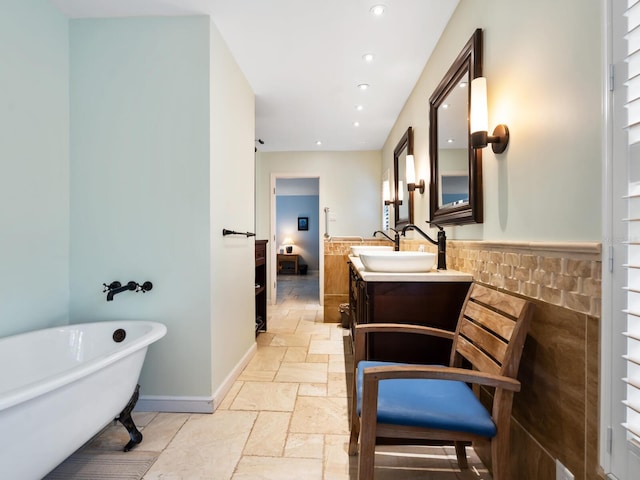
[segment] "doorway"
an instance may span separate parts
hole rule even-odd
[[[273,304],[278,303],[287,297],[304,293],[308,301],[316,302],[321,305],[322,293],[323,246],[320,230],[320,178],[315,176],[288,174],[272,174],[271,226],[272,236],[271,256],[272,290],[271,297]]]

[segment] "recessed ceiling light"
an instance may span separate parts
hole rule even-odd
[[[364,61],[369,63],[373,61],[375,57],[374,58],[374,54],[370,53],[367,53],[363,55],[362,58]]]
[[[370,86],[369,84],[363,83],[361,84],[359,84],[358,87],[361,90],[367,90]]]
[[[464,82],[460,82],[459,87],[462,88],[466,88],[468,84],[469,83],[462,81]]]
[[[440,106],[444,109],[448,109],[449,108],[449,104],[444,103],[445,104],[443,104]]]
[[[354,121],[353,124],[354,127],[359,127],[360,125],[361,124],[357,121]]]
[[[449,139],[448,138],[447,143],[454,143],[454,139]]]
[[[356,105],[355,108],[357,111],[362,111],[364,108],[364,106],[362,105]]]
[[[318,139],[315,143],[316,146],[320,146],[322,145],[322,141],[319,140]]]
[[[377,4],[379,5],[375,5],[370,8],[370,13],[375,16],[381,16],[385,12],[386,6],[382,4]]]

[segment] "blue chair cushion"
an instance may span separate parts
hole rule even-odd
[[[480,402],[466,383],[457,381],[429,379],[389,379],[379,381],[377,422],[381,423],[474,433],[489,438],[495,437],[496,428],[489,413]],[[360,361],[357,367],[357,414],[361,416],[363,374],[364,368],[379,366],[408,365],[399,363],[368,361]]]

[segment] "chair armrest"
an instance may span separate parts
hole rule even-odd
[[[453,339],[455,332],[445,330],[437,328],[411,324],[393,323],[367,323],[367,324],[358,324],[355,329],[356,336],[361,335],[365,335],[369,333],[383,332],[392,333],[401,333],[422,334]]]
[[[367,334],[372,333],[399,333],[418,334],[425,335],[453,340],[455,332],[445,330],[437,328],[419,325],[395,323],[368,323],[357,325],[355,329],[354,350],[354,358],[356,365],[358,361],[365,359],[365,347]]]
[[[488,386],[499,388],[516,392],[520,391],[521,385],[518,380],[500,375],[473,370],[451,367],[416,365],[390,365],[365,368],[363,374],[363,384],[389,379],[432,379],[462,381],[462,382]]]

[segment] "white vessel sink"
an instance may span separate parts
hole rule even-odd
[[[383,252],[387,251],[388,252],[393,252],[393,246],[380,246],[382,245],[377,246],[371,245],[355,245],[350,247],[352,255],[357,256],[364,252],[367,253]]]
[[[404,251],[377,251],[375,252],[361,252],[359,257],[366,270],[377,272],[400,273],[405,273],[428,272],[433,268],[435,262],[436,254],[426,252]]]

